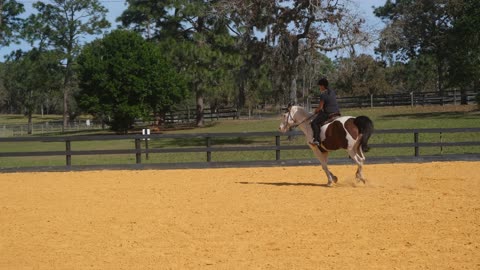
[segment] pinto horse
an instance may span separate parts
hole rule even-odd
[[[320,139],[321,143],[319,146],[309,144],[308,142],[312,140],[313,132],[309,121],[313,115],[308,112],[303,108],[299,106],[291,106],[289,105],[280,125],[279,130],[284,133],[298,126],[304,133],[308,144],[320,162],[328,178],[328,186],[332,186],[332,184],[337,182],[338,178],[330,172],[327,166],[329,152],[340,149],[346,149],[350,157],[358,166],[356,173],[356,180],[365,183],[365,179],[362,174],[362,169],[365,159],[364,152],[368,152],[368,141],[373,132],[373,122],[366,116],[353,117],[349,116],[344,116],[329,120],[321,128]]]

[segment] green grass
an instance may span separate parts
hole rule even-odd
[[[402,107],[353,110],[344,110],[342,115],[367,115],[373,120],[376,129],[450,128],[480,127],[480,113],[475,106],[453,106],[435,107]],[[199,133],[261,132],[266,131],[277,131],[280,121],[280,112],[277,116],[254,120],[233,120],[207,121],[205,127],[179,130],[163,131],[168,134]],[[6,168],[26,166],[46,166],[65,165],[65,156],[55,157],[0,158],[0,168]],[[142,163],[206,162],[206,153],[149,153],[149,161],[142,155]],[[275,151],[251,151],[247,152],[212,152],[212,161],[232,161],[275,160]],[[135,155],[98,155],[94,156],[72,156],[72,165],[115,164],[135,164]],[[65,143],[29,142],[19,143],[0,143],[0,152],[51,151],[60,151],[65,149]],[[134,140],[115,140],[113,141],[92,141],[72,142],[72,150],[91,150],[134,149]],[[226,137],[212,139],[212,146],[274,145],[274,137]],[[198,138],[189,139],[152,139],[149,143],[149,149],[205,147],[205,140]],[[420,134],[420,142],[437,142],[480,141],[479,133],[454,134]],[[420,155],[430,155],[468,153],[480,153],[480,147],[438,147],[420,148]],[[370,144],[383,143],[408,143],[413,142],[413,134],[374,134],[370,140]],[[374,148],[366,156],[413,156],[413,148]],[[281,159],[309,159],[314,158],[311,150],[301,150],[281,151]],[[26,119],[21,116],[2,115],[0,119],[0,129],[4,123],[18,123]],[[305,139],[302,135],[289,140],[283,136],[281,141],[281,145],[305,145]],[[73,131],[66,135],[103,134],[110,132],[99,130]],[[345,151],[341,150],[330,153],[330,158],[343,158],[347,156]],[[43,117],[35,117],[36,121],[47,119],[56,120],[55,116]],[[52,136],[63,135],[55,132]]]

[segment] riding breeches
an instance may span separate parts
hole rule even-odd
[[[320,142],[320,127],[328,120],[329,116],[329,114],[324,112],[319,112],[316,117],[312,120],[311,125],[312,129],[314,133],[314,136],[313,136],[316,141]]]

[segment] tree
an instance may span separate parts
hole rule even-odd
[[[298,60],[298,73],[297,88],[302,90],[297,92],[298,103],[307,107],[310,103],[309,99],[320,94],[317,84],[319,78],[328,77],[333,82],[335,71],[334,62],[330,58],[316,50],[310,50],[302,49],[302,54]],[[288,100],[288,95],[284,98],[278,100],[281,101]],[[275,67],[278,63],[276,64],[271,65]],[[273,71],[274,75],[277,71]]]
[[[5,67],[4,63],[0,63],[0,113],[4,113],[8,112],[8,94],[7,89],[6,91],[3,81],[4,83],[4,73]]]
[[[18,36],[18,32],[20,28],[22,20],[17,16],[24,12],[24,5],[14,0],[0,0],[0,46],[7,46],[13,41],[15,41]]]
[[[298,92],[298,82],[301,78],[300,73],[300,63],[305,54],[313,55],[319,51],[329,51],[347,47],[352,48],[358,44],[365,44],[371,42],[369,35],[363,30],[364,20],[355,14],[345,5],[336,1],[322,1],[318,0],[312,1],[299,0],[277,1],[246,1],[240,0],[228,1],[224,0],[224,4],[232,8],[234,12],[243,16],[247,31],[253,33],[255,29],[265,34],[265,42],[272,48],[272,67],[276,74],[278,89],[285,89],[285,98],[297,104]]]
[[[188,78],[189,86],[195,97],[197,119],[196,124],[201,127],[204,123],[203,112],[205,102],[215,103],[215,96],[218,96],[219,92],[225,90],[225,85],[232,84],[231,72],[237,68],[239,61],[233,48],[234,40],[229,33],[228,22],[223,17],[218,17],[214,7],[215,1],[199,1],[175,0],[159,2],[154,0],[138,1],[130,0],[128,9],[122,15],[120,19],[126,27],[132,26],[136,30],[141,31],[146,36],[161,43],[164,48],[168,51],[171,58],[175,60],[177,70],[182,71]]]
[[[447,82],[446,78],[447,56],[446,54],[448,50],[447,42],[447,35],[453,20],[448,0],[436,0],[438,1],[424,0],[415,1],[409,0],[399,0],[395,1],[387,0],[384,6],[375,9],[375,15],[381,18],[388,23],[382,35],[379,50],[383,55],[390,54],[397,54],[397,58],[406,61],[417,58],[421,55],[430,55],[435,62],[437,77],[437,88],[439,92],[443,92]]]
[[[378,62],[374,60],[372,56],[363,54],[356,57],[350,58],[342,58],[338,60],[336,72],[334,75],[335,86],[339,94],[344,93],[348,95],[359,95],[382,94],[390,92],[391,86],[389,85],[385,76],[385,70],[383,62]]]
[[[480,23],[478,14],[480,13],[480,2],[475,0],[440,0],[436,1],[426,0],[417,1],[405,0],[388,0],[385,5],[376,9],[375,14],[389,23],[383,34],[378,51],[383,55],[394,55],[403,62],[414,61],[421,58],[420,62],[433,64],[436,72],[436,89],[441,93],[448,87],[461,87],[462,104],[467,104],[466,89],[480,87],[479,75],[480,61]],[[420,78],[412,75],[411,79]]]
[[[13,54],[7,62],[5,72],[5,87],[11,96],[11,100],[18,103],[25,110],[24,113],[28,118],[28,134],[32,134],[32,116],[38,106],[42,104],[48,92],[53,91],[60,88],[61,82],[59,75],[62,71],[59,62],[58,55],[54,52],[42,52],[35,49],[26,53],[20,51]]]
[[[152,43],[146,41],[139,35],[133,32],[124,30],[116,30],[106,36],[101,40],[97,40],[85,46],[78,59],[81,91],[78,98],[79,104],[82,109],[107,121],[113,130],[125,133],[133,126],[135,119],[147,118],[152,114],[166,112],[170,107],[184,99],[186,95],[185,79],[165,60],[161,49]]]
[[[449,51],[448,53],[450,85],[460,87],[461,90],[462,104],[467,104],[467,98],[466,91],[470,89],[474,89],[480,93],[480,2],[473,0],[466,0],[462,1],[455,1],[452,10],[454,17],[454,21],[451,29],[448,34],[448,45]]]
[[[65,65],[62,92],[63,90],[63,128],[67,127],[69,107],[68,101],[74,87],[73,80],[74,74],[73,70],[74,63],[80,49],[81,39],[84,35],[91,35],[100,34],[103,29],[107,28],[111,25],[106,19],[107,10],[101,5],[99,0],[51,0],[47,4],[41,1],[33,3],[33,7],[37,9],[37,14],[33,14],[27,19],[24,31],[24,35],[29,42],[40,50],[47,48],[56,50],[63,53],[63,64]]]
[[[222,0],[215,3],[215,9],[219,18],[226,18],[227,26],[236,40],[235,47],[240,56],[240,65],[235,75],[236,105],[239,113],[244,106],[248,106],[250,114],[253,107],[259,104],[257,102],[276,101],[275,92],[272,88],[271,76],[272,70],[267,58],[269,49],[265,41],[256,36],[255,29],[265,29],[267,21],[270,17],[260,5],[252,5],[252,1],[226,1]],[[265,6],[269,6],[268,2]]]

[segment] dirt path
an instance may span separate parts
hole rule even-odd
[[[364,173],[370,182],[366,186],[353,183],[354,166],[331,166],[332,171],[339,177],[339,184],[332,188],[324,187],[326,180],[319,167],[258,168],[197,170],[122,171],[71,172],[65,173],[26,173],[0,174],[0,269],[278,269],[480,269],[480,162],[457,162],[449,163],[367,165]]]

